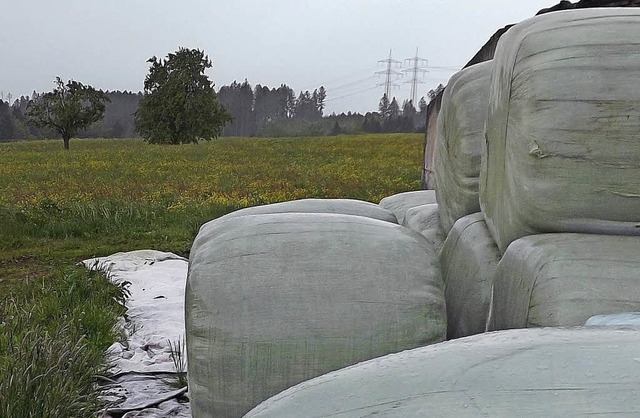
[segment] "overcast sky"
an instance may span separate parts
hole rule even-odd
[[[77,80],[101,89],[141,91],[148,68],[147,59],[152,56],[163,57],[181,47],[203,49],[214,63],[208,74],[218,88],[236,80],[276,87],[285,82],[298,93],[324,85],[327,90],[326,114],[351,110],[363,113],[375,109],[384,91],[385,76],[374,73],[386,70],[386,64],[377,61],[387,59],[391,49],[393,60],[404,61],[417,55],[428,60],[427,73],[420,79],[425,83],[419,85],[418,99],[440,83],[446,84],[449,77],[470,59],[498,28],[532,17],[539,9],[557,4],[555,0],[203,0],[168,1],[164,0],[0,0],[0,91],[13,97],[51,90],[55,76]],[[407,74],[391,93],[401,103],[410,96],[411,74]],[[405,62],[404,69],[411,68],[411,62]]]

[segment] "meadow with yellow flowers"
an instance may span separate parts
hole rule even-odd
[[[0,145],[0,260],[22,256],[58,255],[88,256],[100,253],[149,247],[186,253],[198,226],[206,221],[238,208],[302,198],[351,198],[377,202],[386,195],[419,188],[422,134],[390,134],[300,138],[224,138],[198,144],[175,146],[149,145],[139,139],[112,140],[102,139],[75,140],[71,151],[64,151],[58,141],[15,142]]]

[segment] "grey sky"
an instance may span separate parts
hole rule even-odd
[[[385,77],[375,77],[374,72],[385,70],[385,66],[376,61],[386,59],[391,48],[395,60],[413,57],[418,46],[420,56],[429,60],[430,71],[422,78],[426,83],[419,86],[418,98],[439,83],[445,84],[456,68],[466,63],[498,28],[533,16],[539,9],[557,4],[555,0],[249,0],[178,1],[157,0],[0,0],[0,90],[15,97],[52,89],[54,77],[72,78],[105,90],[141,90],[148,67],[146,60],[152,56],[164,57],[181,46],[204,49],[215,65],[208,73],[218,88],[236,80],[276,87],[285,82],[298,93],[324,85],[328,92],[326,113],[375,110],[385,87],[376,87]],[[409,75],[399,81],[400,88],[391,92],[400,103],[410,95]]]

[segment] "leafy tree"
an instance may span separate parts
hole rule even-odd
[[[54,90],[38,96],[30,101],[27,108],[27,116],[30,122],[37,126],[50,128],[62,136],[64,149],[69,150],[69,139],[76,135],[79,129],[84,129],[103,118],[105,110],[105,102],[109,101],[108,97],[101,91],[96,90],[92,87],[70,79],[66,85],[60,77],[56,77]]]
[[[145,95],[140,101],[135,117],[135,125],[138,132],[150,143],[168,144],[195,143],[202,139],[209,140],[219,136],[223,126],[232,119],[229,113],[220,103],[213,88],[213,84],[205,74],[205,70],[212,67],[212,63],[202,50],[194,49],[180,48],[177,52],[168,54],[165,60],[153,57],[148,60],[151,66],[144,83]]]

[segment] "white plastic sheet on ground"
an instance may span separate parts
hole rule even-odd
[[[543,234],[530,236],[514,241],[508,248],[498,265],[494,279],[492,329],[502,329],[547,326],[570,326],[581,325],[595,315],[640,311],[640,237],[566,233],[562,234]]]
[[[417,206],[436,203],[436,196],[434,190],[419,190],[415,191],[403,192],[386,197],[380,200],[379,204],[382,208],[394,213],[399,224],[403,224],[406,211],[411,208]]]
[[[109,350],[113,360],[112,372],[117,373],[111,392],[113,404],[109,408],[130,409],[143,409],[137,412],[131,412],[126,416],[163,417],[169,416],[190,417],[189,407],[187,403],[174,401],[176,388],[165,383],[171,380],[170,375],[157,373],[165,372],[174,373],[175,369],[170,354],[169,340],[174,344],[185,337],[184,316],[184,296],[188,265],[187,260],[174,254],[151,250],[139,250],[86,260],[82,262],[89,268],[97,268],[107,273],[112,281],[119,283],[128,282],[130,295],[126,302],[127,311],[124,323],[127,339],[123,344],[115,343]],[[171,399],[156,405],[155,401],[165,398],[170,393],[175,394]],[[138,408],[148,404],[153,404],[148,408]]]
[[[597,329],[593,328],[571,329],[547,329],[514,330],[476,335],[382,357],[331,373],[297,385],[273,397],[246,414],[244,418],[309,418],[332,417],[349,418],[372,417],[449,417],[453,418],[482,417],[564,417],[587,416],[632,417],[640,415],[640,332],[635,330]]]
[[[447,338],[458,338],[485,332],[489,317],[493,278],[501,255],[487,228],[482,213],[477,213],[460,218],[454,225],[447,237],[440,253],[440,264],[445,285],[445,296],[447,312]]]
[[[523,236],[545,232],[567,232],[640,235],[640,113],[640,48],[640,10],[636,8],[595,8],[545,14],[519,23],[502,36],[496,49],[490,92],[486,134],[487,138],[486,169],[481,171],[480,192],[481,207],[493,236],[502,252],[514,240]]]
[[[440,341],[445,338],[446,328],[442,281],[436,265],[437,257],[424,237],[400,225],[360,216],[319,213],[282,213],[242,216],[203,225],[192,247],[186,295],[186,314],[191,407],[195,417],[239,417],[262,401],[292,385],[327,372],[375,357]]]
[[[436,252],[439,252],[447,235],[441,226],[439,214],[439,205],[434,203],[412,207],[407,210],[404,218],[403,225],[410,229],[419,233],[424,236]]]
[[[478,188],[482,149],[484,141],[484,128],[487,114],[488,96],[492,62],[488,61],[463,69],[451,77],[443,94],[442,105],[438,118],[438,135],[435,147],[434,168],[437,186],[436,195],[440,210],[441,223],[445,233],[449,232],[456,220],[466,215],[480,212],[479,193]]]

